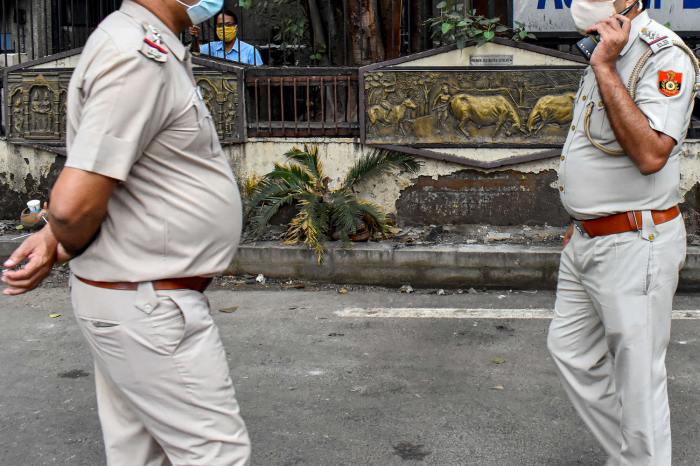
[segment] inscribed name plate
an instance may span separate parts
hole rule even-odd
[[[445,144],[467,147],[482,147],[496,144],[517,147],[555,147],[563,144],[573,117],[573,109],[583,69],[577,67],[563,68],[479,69],[419,70],[389,70],[364,73],[364,108],[365,142],[369,144],[396,144],[435,147]]]
[[[470,55],[470,66],[512,66],[514,63],[514,55]]]

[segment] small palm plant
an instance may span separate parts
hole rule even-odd
[[[387,150],[375,150],[361,158],[350,170],[338,189],[329,189],[329,178],[324,176],[316,145],[310,147],[305,144],[303,151],[295,147],[284,155],[289,158],[284,165],[276,164],[274,170],[266,175],[256,188],[251,200],[251,207],[246,215],[252,235],[256,239],[262,236],[269,221],[283,205],[295,205],[298,211],[284,236],[286,244],[304,243],[315,250],[320,264],[323,256],[323,244],[331,237],[339,237],[346,248],[352,246],[350,236],[365,227],[371,235],[378,233],[384,235],[388,228],[388,219],[380,207],[373,203],[357,199],[353,188],[359,183],[375,178],[391,167],[417,174],[421,164],[409,155]]]

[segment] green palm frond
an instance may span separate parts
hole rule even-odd
[[[267,225],[274,215],[285,205],[291,205],[296,200],[298,200],[304,196],[304,193],[294,192],[293,193],[277,197],[271,196],[266,199],[266,203],[254,207],[249,211],[248,216],[250,219],[250,225],[252,236],[256,239],[260,238],[263,234]]]
[[[286,195],[295,190],[296,189],[290,187],[288,183],[282,180],[268,179],[264,179],[258,183],[252,196],[250,201],[251,209],[249,213],[258,205],[266,202],[267,198],[274,198],[286,196]]]
[[[375,149],[370,153],[361,158],[350,170],[346,176],[342,186],[345,188],[351,188],[361,181],[366,181],[382,174],[388,168],[395,168],[409,172],[414,174],[418,172],[422,164],[416,160],[413,156],[399,152],[382,149]]]
[[[326,207],[316,197],[312,200],[301,200],[299,203],[300,211],[290,224],[290,228],[285,235],[285,244],[292,244],[303,243],[315,250],[319,264],[321,263],[323,254],[323,245],[327,239],[327,227],[328,215]]]
[[[314,145],[310,147],[305,143],[303,151],[295,147],[286,153],[284,154],[289,160],[293,160],[303,164],[303,168],[318,182],[322,182],[323,178],[322,164],[321,163],[318,156],[318,146]]]
[[[372,234],[377,233],[384,235],[388,228],[388,220],[386,215],[378,205],[367,201],[358,201],[359,207],[362,213],[365,224]]]
[[[356,199],[354,194],[348,190],[337,190],[331,196],[330,201],[332,205],[331,222],[332,227],[337,231],[345,231],[351,233],[355,232],[361,226],[362,212]]]
[[[311,189],[316,185],[316,181],[308,172],[298,165],[294,164],[287,164],[285,165],[275,164],[275,169],[266,175],[266,178],[283,180],[291,186],[301,189]]]

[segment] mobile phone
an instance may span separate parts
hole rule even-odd
[[[600,40],[600,35],[598,34],[594,36],[590,34],[583,39],[577,42],[576,46],[582,53],[586,59],[590,61],[592,55],[596,47]],[[620,14],[624,16],[628,13],[638,4],[640,0],[637,0],[629,7],[621,12]],[[622,25],[622,22],[618,20],[618,24]]]

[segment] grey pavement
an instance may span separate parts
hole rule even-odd
[[[498,319],[414,319],[348,318],[335,316],[334,311],[354,307],[549,308],[553,307],[553,293],[483,292],[443,296],[362,289],[341,294],[334,290],[260,290],[252,286],[233,291],[220,290],[208,293],[227,351],[233,379],[253,443],[253,466],[428,465],[570,466],[604,464],[605,457],[572,408],[560,386],[545,347],[548,320]],[[0,466],[76,465],[104,465],[103,445],[95,404],[91,356],[73,320],[67,287],[44,288],[20,297],[0,297]],[[675,465],[700,465],[700,367],[697,356],[700,345],[700,320],[674,320],[668,359]],[[675,309],[700,309],[699,295],[677,296]],[[234,313],[218,312],[230,306],[239,306]]]

